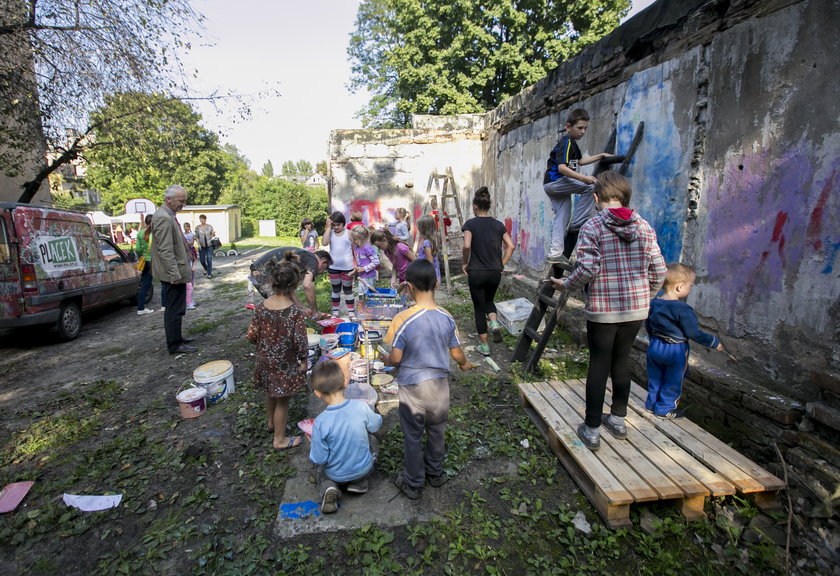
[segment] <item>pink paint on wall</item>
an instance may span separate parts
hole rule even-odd
[[[807,228],[806,234],[808,242],[818,251],[822,250],[823,246],[823,242],[821,237],[825,215],[826,205],[831,192],[834,187],[836,177],[838,171],[835,169],[823,187],[814,208],[811,213]]]

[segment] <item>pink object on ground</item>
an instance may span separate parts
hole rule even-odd
[[[301,421],[296,425],[307,435],[307,437],[311,438],[312,431],[314,423],[314,418],[309,418]]]
[[[20,503],[29,491],[35,481],[24,481],[6,485],[0,492],[0,513],[6,513],[15,510]]]

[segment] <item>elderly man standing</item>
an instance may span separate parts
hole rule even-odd
[[[198,349],[188,344],[189,340],[182,337],[182,319],[186,310],[186,297],[187,283],[191,281],[191,272],[187,246],[175,214],[185,207],[187,200],[187,193],[182,186],[174,185],[165,190],[164,203],[153,216],[151,226],[153,239],[151,248],[152,260],[152,275],[164,285],[166,296],[164,320],[167,348],[170,354],[194,352]]]

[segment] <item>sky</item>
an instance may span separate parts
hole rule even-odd
[[[195,42],[186,60],[199,74],[192,84],[194,91],[202,94],[234,92],[247,95],[265,94],[272,89],[279,91],[279,96],[267,95],[254,99],[249,118],[244,120],[229,107],[218,110],[207,104],[195,105],[203,117],[203,125],[220,133],[222,142],[232,144],[249,160],[253,169],[260,171],[267,160],[271,161],[276,174],[285,160],[306,160],[313,164],[328,158],[328,139],[331,130],[361,128],[361,122],[353,117],[369,99],[366,93],[351,94],[347,88],[351,72],[346,50],[360,0],[238,0],[194,0],[193,7],[206,17],[205,30],[200,42]],[[630,16],[650,4],[654,0],[635,0]]]

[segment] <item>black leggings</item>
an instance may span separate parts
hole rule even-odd
[[[496,313],[496,308],[493,300],[500,284],[502,275],[501,271],[469,271],[468,278],[468,284],[474,308],[475,322],[478,334],[487,334],[488,328],[486,316],[491,313]]]
[[[642,320],[633,321],[613,324],[597,323],[587,320],[587,339],[590,352],[588,373],[586,383],[586,425],[592,428],[600,427],[605,395],[607,377],[612,376],[612,395],[611,414],[620,417],[626,416],[631,384],[629,365],[629,357],[632,346],[641,326]]]

